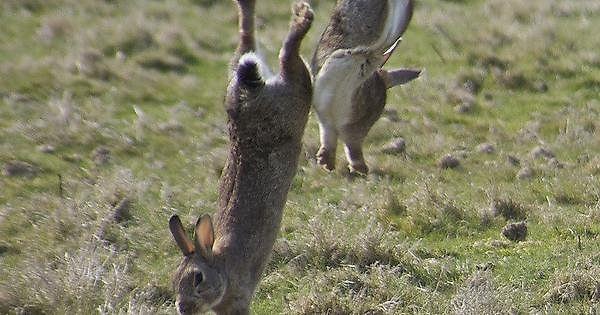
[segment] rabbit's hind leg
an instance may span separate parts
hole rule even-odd
[[[351,173],[356,173],[365,175],[368,174],[369,168],[368,168],[364,159],[362,148],[362,141],[353,141],[344,143],[344,150],[349,164],[348,166]]]
[[[240,36],[236,54],[238,58],[246,53],[251,52],[256,50],[256,46],[254,30],[255,26],[255,20],[254,16],[255,12],[255,0],[236,0],[238,7],[238,12],[239,36]],[[237,60],[234,60],[234,63],[237,63]]]
[[[316,155],[317,163],[321,166],[326,170],[331,171],[335,169],[335,164],[337,141],[338,136],[336,130],[332,126],[328,126],[320,122],[319,124],[321,145],[319,150]]]

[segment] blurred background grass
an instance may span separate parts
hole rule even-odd
[[[318,147],[318,127],[312,113],[304,138],[304,154],[287,203],[281,234],[253,305],[255,314],[432,313],[598,313],[600,296],[600,138],[598,128],[600,117],[600,37],[593,31],[600,28],[600,3],[591,0],[471,1],[421,0],[402,44],[387,65],[423,68],[421,79],[389,91],[387,110],[366,139],[365,153],[372,172],[367,178],[350,178],[339,155],[339,169],[330,174],[318,169],[313,157]],[[176,212],[190,225],[198,215],[216,210],[217,183],[227,152],[226,118],[222,106],[229,61],[236,43],[236,14],[232,1],[190,0],[173,1],[5,0],[0,4],[0,261],[0,313],[34,314],[53,313],[174,313],[170,276],[180,257],[165,226],[170,215]],[[257,27],[261,50],[273,66],[290,18],[290,1],[258,0]],[[310,59],[334,1],[312,1],[317,18],[301,52]],[[527,220],[527,240],[513,243],[500,234],[505,224]]]

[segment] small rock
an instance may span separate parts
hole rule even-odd
[[[404,139],[400,137],[394,139],[389,143],[382,148],[382,153],[389,154],[400,154],[405,152],[406,147],[406,143]]]
[[[438,163],[437,163],[440,168],[444,169],[455,168],[459,166],[460,162],[457,158],[450,154],[446,154],[441,158],[439,159]]]
[[[534,174],[533,169],[532,169],[529,167],[524,167],[520,169],[516,176],[518,179],[523,180],[532,178]]]
[[[47,144],[43,145],[38,146],[38,151],[49,154],[53,153],[57,150],[56,149],[54,146]]]
[[[549,149],[545,147],[541,146],[536,146],[530,153],[530,155],[534,158],[541,158],[541,157],[549,159],[555,157],[554,153]]]
[[[515,223],[510,223],[505,226],[502,230],[502,235],[506,237],[508,239],[512,241],[524,241],[527,237],[527,224],[526,220],[521,222]]]
[[[92,153],[92,159],[96,165],[104,165],[108,163],[110,159],[110,155],[111,153],[109,149],[103,146],[100,146],[95,149]]]
[[[275,241],[273,248],[273,255],[277,258],[282,259],[287,258],[291,258],[292,254],[291,246],[287,240],[283,238],[280,238]]]
[[[507,158],[508,163],[514,166],[520,166],[520,161],[517,157],[510,155],[508,155]]]
[[[22,161],[13,160],[13,161],[6,162],[2,169],[2,173],[4,176],[11,177],[21,176],[26,177],[31,177],[35,176],[38,172],[38,168],[29,163]]]
[[[559,161],[558,159],[554,158],[550,158],[547,164],[550,167],[556,169],[560,169],[564,168],[564,164]]]
[[[495,147],[493,144],[489,143],[483,143],[477,146],[477,151],[481,153],[491,154],[495,152]]]
[[[288,265],[292,267],[293,269],[298,270],[305,270],[310,261],[309,260],[306,253],[295,256],[294,258],[293,258],[289,260]]]

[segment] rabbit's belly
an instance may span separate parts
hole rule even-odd
[[[321,70],[315,81],[313,96],[313,104],[321,122],[326,125],[332,126],[338,129],[352,121],[353,112],[351,99],[357,89],[365,80],[365,73],[360,71],[360,63],[349,62],[341,62],[336,64],[332,63],[327,63]]]
[[[351,97],[356,87],[355,85],[339,84],[334,87],[322,85],[315,89],[314,94],[314,104],[320,120],[327,125],[334,126],[338,128],[346,124],[351,118],[352,109],[351,108]]]

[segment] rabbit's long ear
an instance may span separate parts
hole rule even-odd
[[[405,31],[412,17],[414,8],[413,0],[388,0],[387,14],[381,35],[378,39],[371,47],[375,49],[382,49],[391,54],[391,51],[396,44],[397,45],[399,39]]]
[[[194,250],[192,243],[185,233],[184,229],[182,225],[181,221],[177,215],[173,215],[169,221],[169,227],[172,234],[178,246],[182,252],[184,256],[187,256],[193,254]]]
[[[212,261],[213,257],[212,251],[214,240],[214,231],[211,217],[207,214],[205,214],[199,218],[196,224],[195,230],[194,243],[197,252],[199,252],[202,256],[209,261]]]
[[[421,70],[407,69],[396,69],[387,71],[383,69],[379,70],[379,75],[383,78],[386,85],[386,88],[390,88],[399,85],[405,84],[419,77],[422,71]]]
[[[395,24],[391,33],[395,35],[392,37],[394,41],[401,37],[406,30],[410,21],[411,21],[414,9],[414,0],[397,0],[393,2],[397,3],[393,8],[391,16],[393,17],[392,20]]]

